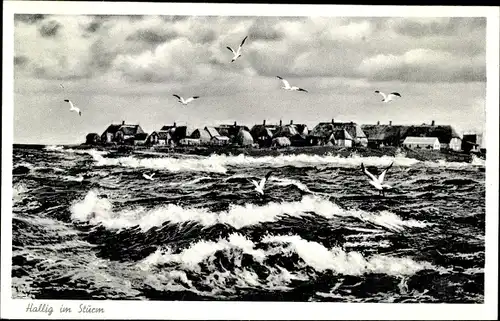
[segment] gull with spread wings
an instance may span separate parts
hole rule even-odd
[[[255,186],[255,190],[261,195],[264,195],[264,189],[265,185],[272,173],[272,171],[270,171],[265,175],[265,177],[260,180],[260,182],[255,181],[257,180],[248,180]]]
[[[388,95],[382,92],[377,90],[375,93],[380,94],[383,98],[382,102],[386,102],[385,103],[392,101],[395,97],[401,97],[401,95],[399,93],[395,92],[393,92]]]
[[[231,47],[227,46],[227,49],[231,51],[233,53],[233,57],[231,61],[232,62],[233,62],[240,57],[241,57],[241,49],[246,40],[248,36],[246,36],[242,41],[237,50],[238,51],[234,51]]]
[[[82,112],[81,111],[78,107],[75,107],[73,103],[70,100],[66,99],[64,101],[69,103],[70,107],[70,111],[73,111],[77,113],[81,116]]]
[[[370,179],[369,183],[374,187],[380,192],[382,196],[385,196],[385,190],[393,188],[392,187],[392,186],[383,183],[385,176],[388,170],[392,167],[393,163],[392,163],[382,171],[382,173],[377,177],[371,173],[365,168],[363,163],[362,162],[361,167],[361,168],[364,174],[368,176]]]
[[[173,96],[177,98],[179,103],[180,103],[184,105],[186,105],[194,100],[199,98],[199,96],[194,96],[187,99],[185,99],[182,97],[178,95],[174,94]]]
[[[281,80],[283,84],[283,85],[281,88],[288,91],[299,91],[308,92],[308,91],[302,88],[295,86],[290,86],[289,82],[281,77],[279,76],[276,77]]]

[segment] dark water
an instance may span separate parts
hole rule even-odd
[[[348,157],[299,155],[274,157],[213,156],[209,157],[144,155],[113,157],[93,151],[73,151],[51,147],[44,149],[14,149],[13,204],[13,294],[14,298],[68,299],[205,300],[384,302],[484,302],[485,167],[478,159],[472,163],[421,162],[404,157]],[[361,161],[370,169],[388,165],[392,160],[395,164],[386,175],[386,181],[395,187],[385,197],[379,196],[360,171]],[[257,194],[247,179],[261,179],[270,169],[274,170],[263,197]],[[143,179],[143,173],[155,173],[154,181]]]

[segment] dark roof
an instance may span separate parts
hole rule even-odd
[[[171,129],[177,127],[173,125],[165,125],[159,130],[163,131],[167,131]]]
[[[135,134],[134,138],[137,140],[145,140],[148,136],[148,134],[146,133],[139,133]]]
[[[109,125],[107,129],[104,131],[103,135],[107,133],[115,134],[122,125],[120,124],[112,124],[110,125]]]
[[[289,137],[293,136],[298,133],[297,129],[296,129],[295,125],[286,125],[278,127],[274,133],[273,137]]]
[[[121,127],[120,125],[119,131],[122,131],[124,135],[135,135],[138,133],[139,129],[139,125],[122,125]]]
[[[350,134],[344,129],[338,129],[340,130],[335,130],[333,134],[336,141],[337,140],[352,140],[352,138]]]
[[[157,132],[159,139],[165,140],[171,138],[170,132],[168,131],[164,131],[162,130]]]
[[[233,125],[235,124],[230,125],[224,124],[219,125],[214,127],[220,135],[227,136],[236,136],[239,132],[240,130],[244,130],[249,131],[249,127],[242,125]]]
[[[90,133],[86,135],[86,137],[90,137],[101,136],[96,133]]]
[[[321,122],[323,123],[318,123],[312,130],[309,134],[310,136],[317,137],[330,137],[334,130],[334,125],[330,122]]]
[[[277,125],[268,125],[256,124],[258,125],[254,125],[250,131],[251,135],[255,138],[257,137],[266,136],[273,137],[274,134],[277,129]]]
[[[369,140],[392,141],[403,141],[407,136],[418,137],[436,137],[439,139],[440,143],[449,144],[452,138],[460,138],[460,137],[453,127],[449,125],[421,125],[417,126],[395,125],[363,125],[363,130],[367,135]]]

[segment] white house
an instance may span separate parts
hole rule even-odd
[[[441,146],[441,145],[438,138],[436,137],[417,137],[407,136],[403,143],[403,146],[412,149],[427,149],[440,150]]]

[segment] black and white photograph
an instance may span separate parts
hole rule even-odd
[[[446,7],[278,5],[123,3],[5,1],[4,20],[4,65],[2,147],[2,311],[2,317],[69,318],[157,317],[153,310],[164,303],[183,302],[186,318],[199,318],[197,304],[212,304],[220,310],[230,303],[235,314],[240,303],[265,319],[262,302],[281,308],[273,317],[295,318],[292,309],[314,309],[311,303],[321,303],[330,315],[309,314],[318,318],[369,318],[371,306],[362,303],[384,303],[387,310],[399,307],[397,319],[421,317],[410,312],[436,302],[449,315],[428,313],[432,319],[467,317],[467,307],[474,318],[496,317],[498,254],[498,7]],[[106,306],[121,301],[120,309]],[[254,318],[241,312],[237,319]],[[339,303],[344,309],[332,315]]]

